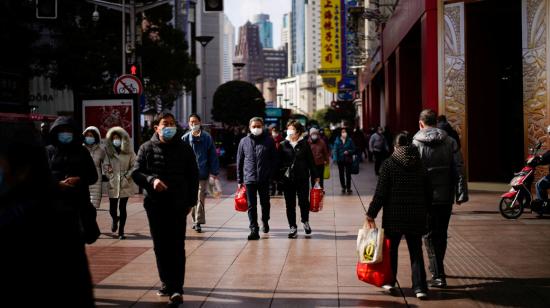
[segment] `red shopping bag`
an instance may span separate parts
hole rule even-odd
[[[313,212],[319,212],[323,207],[323,191],[319,184],[317,183],[310,191],[310,211]]]
[[[393,282],[393,275],[391,266],[390,253],[390,239],[384,239],[383,254],[382,262],[371,264],[357,262],[356,270],[358,279],[362,281],[373,285],[379,287]]]
[[[234,204],[235,202],[235,209],[236,211],[245,212],[248,210],[248,207],[246,195],[246,189],[245,185],[241,185],[243,186],[239,187],[235,195]]]

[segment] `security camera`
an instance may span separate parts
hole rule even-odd
[[[98,11],[96,9],[92,14],[92,19],[95,23],[96,22],[99,20],[100,16]]]

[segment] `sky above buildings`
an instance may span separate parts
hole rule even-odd
[[[270,20],[273,24],[273,47],[278,49],[281,45],[281,36],[282,18],[284,14],[290,12],[291,0],[224,0],[224,7],[225,13],[235,28],[235,39],[238,39],[238,31],[239,27],[245,24],[247,20],[251,19],[252,15],[262,13],[270,15]]]

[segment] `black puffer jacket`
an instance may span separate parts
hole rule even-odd
[[[173,208],[185,209],[190,208],[196,205],[198,193],[198,169],[194,152],[190,146],[181,140],[182,133],[179,131],[169,143],[162,143],[159,139],[158,134],[154,134],[150,141],[145,142],[139,149],[132,174],[132,178],[136,184],[145,189],[145,207],[155,205]],[[153,183],[155,179],[159,179],[165,183],[168,188],[166,191],[160,192],[155,191],[153,187]]]
[[[260,136],[255,136],[251,134],[241,139],[238,147],[237,156],[237,173],[238,183],[251,184],[268,182],[272,177],[277,165],[277,153],[275,143],[265,130]]]
[[[281,174],[281,179],[291,180],[296,183],[308,182],[310,177],[316,178],[320,176],[316,174],[315,163],[311,149],[307,141],[304,137],[302,137],[297,143],[295,147],[293,147],[288,139],[280,143],[279,150],[279,158],[281,170],[281,173],[284,173],[288,167],[292,167],[290,171],[290,179],[287,178]]]
[[[98,180],[98,176],[94,162],[88,150],[82,145],[81,132],[71,118],[65,117],[58,117],[50,129],[50,139],[52,144],[46,148],[50,167],[54,181],[57,183],[69,177],[80,177],[80,182],[72,188],[69,188],[56,194],[61,200],[63,204],[74,209],[80,209],[90,204],[90,200],[89,185],[93,184]],[[57,135],[62,126],[69,127],[73,133],[73,141],[69,144],[61,144],[58,140]]]
[[[463,172],[463,161],[461,153],[455,140],[448,136],[446,132],[438,128],[431,127],[420,130],[414,137],[413,144],[417,147],[424,165],[428,170],[433,188],[433,204],[454,204],[456,195],[456,202],[464,202],[468,201],[468,195],[467,182]]]
[[[367,212],[369,217],[375,218],[382,207],[384,208],[382,222],[382,226],[387,233],[424,234],[427,227],[427,211],[431,201],[432,192],[429,177],[427,171],[423,166],[416,148],[412,146],[405,146],[401,147],[397,147],[390,158],[384,161],[381,167],[375,194]]]

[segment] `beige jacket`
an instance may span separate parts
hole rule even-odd
[[[136,155],[133,150],[128,133],[120,126],[110,128],[106,135],[106,143],[105,147],[106,157],[104,161],[103,168],[104,174],[109,178],[109,198],[126,198],[134,195],[136,191],[136,187],[132,180],[131,173],[135,160]],[[120,154],[118,153],[112,143],[113,139],[112,139],[114,132],[121,136],[122,142]]]
[[[101,182],[102,175],[101,168],[106,155],[104,149],[99,145],[100,139],[100,133],[98,127],[91,126],[86,128],[82,135],[85,135],[89,130],[93,133],[98,143],[91,145],[85,145],[89,152],[94,162],[98,176],[98,180],[96,183],[89,186],[91,203],[97,208],[101,207],[100,206],[102,194],[102,180]]]

